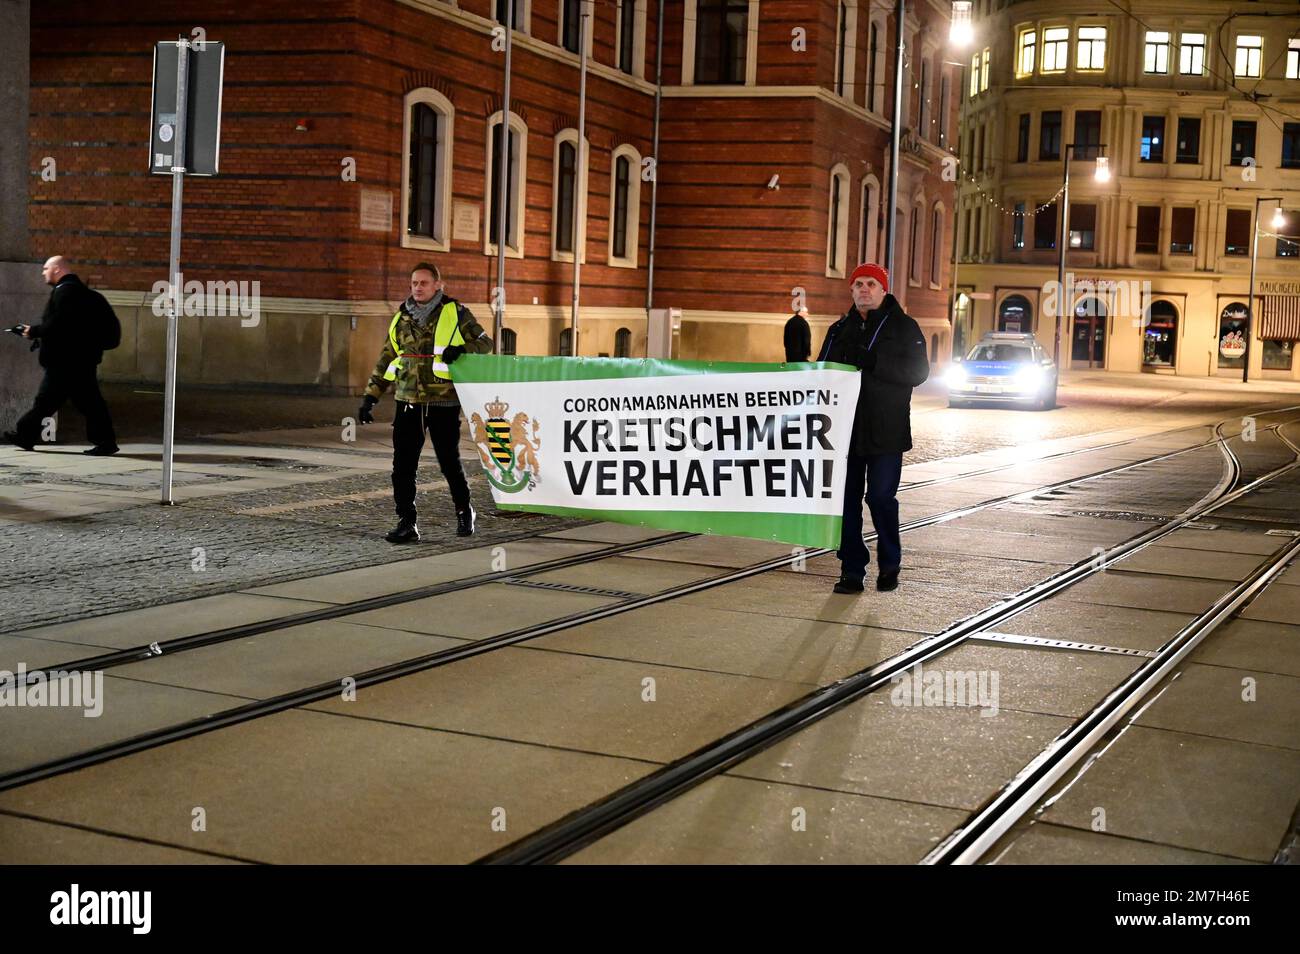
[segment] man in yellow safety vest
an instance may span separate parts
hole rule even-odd
[[[394,451],[392,481],[398,524],[385,538],[393,544],[419,541],[415,507],[417,466],[427,430],[441,470],[449,485],[457,516],[457,534],[464,537],[474,533],[475,519],[468,483],[459,457],[460,405],[448,368],[463,352],[484,353],[492,351],[492,340],[465,306],[447,295],[437,267],[422,261],[411,272],[411,294],[392,318],[380,358],[370,378],[357,418],[361,424],[374,423],[372,410],[390,383],[395,383],[396,410],[393,426]]]

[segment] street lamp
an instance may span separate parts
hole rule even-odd
[[[1267,201],[1282,202],[1281,197],[1257,197],[1255,203],[1252,243],[1249,296],[1245,332],[1245,350],[1243,360],[1243,384],[1248,382],[1251,337],[1253,333],[1253,326],[1256,272],[1259,231],[1259,214],[1260,204]],[[1286,220],[1279,206],[1275,210],[1271,223],[1273,229],[1278,230],[1285,226]]]
[[[1059,370],[1060,362],[1060,342],[1063,313],[1068,309],[1071,296],[1065,291],[1065,280],[1066,253],[1069,237],[1068,229],[1069,209],[1069,183],[1070,161],[1075,148],[1105,150],[1105,144],[1092,145],[1086,144],[1080,147],[1074,143],[1064,145],[1064,178],[1061,199],[1060,237],[1058,243],[1058,295],[1056,312],[1053,359]],[[1097,154],[1093,180],[1099,183],[1109,182],[1111,175],[1107,157]],[[1089,342],[1089,353],[1091,358],[1092,342]]]
[[[960,48],[964,48],[972,42],[974,34],[972,20],[972,0],[953,0],[951,11],[950,32],[949,39],[951,44]]]

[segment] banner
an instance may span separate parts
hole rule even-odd
[[[663,529],[755,538],[813,547],[838,547],[845,467],[861,376],[849,365],[820,363],[786,365],[591,358],[497,356],[465,354],[452,365],[452,376],[498,508],[635,524]]]

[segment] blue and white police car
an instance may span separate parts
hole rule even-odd
[[[1053,361],[1031,333],[990,332],[986,334],[968,353],[963,360],[959,356],[945,374],[950,407],[963,407],[975,402],[993,402],[1023,405],[1045,410],[1055,407],[1058,381],[1057,369]]]

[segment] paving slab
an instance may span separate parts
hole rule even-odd
[[[166,846],[0,812],[0,865],[88,865],[239,864],[236,860],[196,851]]]
[[[1300,750],[1300,677],[1189,663],[1185,665],[1152,704],[1143,709],[1136,724],[1241,741]]]
[[[1072,564],[1091,555],[1096,545],[1089,541],[1032,534],[984,529],[964,529],[944,524],[911,531],[903,539],[904,553],[910,550],[930,550],[1042,562]]]
[[[953,528],[967,530],[993,530],[1004,531],[1013,527],[1017,533],[1090,541],[1096,544],[1114,545],[1130,538],[1140,531],[1132,522],[1084,516],[1069,516],[1032,512],[1023,506],[1008,505],[981,511],[955,519],[947,525]]]
[[[14,633],[25,637],[69,641],[116,648],[128,648],[162,640],[295,615],[328,607],[327,603],[243,593],[230,593],[79,620],[36,627]]]
[[[450,593],[350,615],[351,622],[409,632],[469,638],[481,638],[536,625],[578,613],[621,602],[620,598],[514,586],[501,583],[489,583]]]
[[[1249,863],[1239,859],[1126,838],[1107,833],[1087,831],[1040,822],[1035,822],[1009,846],[986,855],[985,861],[1002,865],[1021,864],[1041,865],[1050,864],[1098,865],[1240,865]]]
[[[44,818],[269,863],[334,864],[467,863],[630,782],[654,767],[645,763],[295,709],[202,735],[0,794],[0,807]],[[204,807],[208,830],[191,832],[192,808]],[[493,830],[494,817],[505,823],[505,831]]]
[[[993,673],[997,675],[997,704],[1000,708],[1073,717],[1081,717],[1139,666],[1141,659],[1128,656],[1000,644],[972,641],[943,654],[923,666],[922,673],[936,671],[955,674],[987,673],[991,689]]]
[[[209,715],[250,701],[236,696],[146,683],[103,674],[101,688],[90,708],[67,706],[16,706],[5,709],[5,732],[0,735],[0,772],[10,772],[72,755],[103,745],[117,742],[150,731]],[[86,716],[87,711],[94,711],[95,703],[103,706],[99,716]]]
[[[1156,650],[1193,618],[1194,614],[1166,612],[1132,607],[1093,604],[1082,610],[1079,603],[1053,598],[1033,606],[998,624],[996,631],[1020,635],[1069,640],[1129,649]]]
[[[922,856],[965,817],[963,812],[906,802],[723,776],[712,778],[655,811],[614,832],[566,860],[564,864],[909,864]]]
[[[1176,547],[1152,544],[1114,563],[1107,568],[1108,572],[1136,572],[1210,580],[1240,582],[1256,569],[1262,559],[1258,555]]]
[[[340,620],[327,620],[279,630],[118,667],[111,671],[117,676],[153,683],[261,699],[336,680],[378,667],[411,659],[464,643],[461,639],[409,633]]]
[[[1248,670],[1300,676],[1300,626],[1263,621],[1236,618],[1220,626],[1193,652],[1190,658],[1201,663],[1239,668]]]
[[[1106,570],[1092,575],[1071,586],[1054,599],[1080,604],[1121,606],[1197,614],[1207,609],[1220,597],[1232,588],[1230,582],[1181,578],[1137,572],[1119,572],[1114,569],[1119,564],[1111,564]],[[1075,610],[1082,614],[1089,611]]]
[[[534,648],[804,683],[810,686],[827,684],[898,653],[924,637],[919,633],[685,605],[674,602],[645,608],[557,632],[527,643]]]
[[[271,596],[279,596],[337,604],[350,603],[479,575],[491,570],[474,568],[471,561],[466,561],[450,554],[439,555],[333,573],[248,589],[242,592]]]
[[[1270,864],[1291,820],[1300,786],[1300,752],[1140,726],[1130,726],[1041,817],[1048,822],[1090,831],[1096,806],[1105,808],[1107,832],[1126,837]]]
[[[1201,529],[1194,523],[1170,534],[1162,539],[1161,544],[1170,547],[1202,550],[1227,554],[1255,554],[1261,556],[1271,554],[1284,544],[1286,540],[1260,532],[1231,529],[1217,525],[1215,530]],[[1215,515],[1211,514],[1205,522],[1213,524]]]
[[[53,668],[72,660],[100,654],[112,648],[100,645],[7,635],[0,637],[0,669],[15,673],[20,663],[29,671],[36,669]]]
[[[670,761],[805,694],[809,688],[803,684],[564,653],[508,648],[363,689],[353,702],[334,700],[314,704],[312,708],[348,715],[637,759]]]
[[[704,535],[655,546],[626,554],[630,558],[645,560],[659,560],[734,568],[746,567],[780,557],[789,556],[804,548],[796,547],[786,544],[712,535]]]
[[[626,557],[611,557],[597,561],[531,575],[526,578],[528,582],[556,583],[601,588],[649,595],[702,580],[725,575],[729,571],[719,567],[663,561],[633,560]]]
[[[830,578],[769,572],[678,598],[680,604],[721,609],[737,609],[767,617],[782,617],[854,624],[884,629],[923,633],[935,633],[999,600],[996,594],[912,581],[904,576],[895,592],[881,593],[874,591],[870,567],[866,592],[854,595],[834,594]]]
[[[987,718],[979,708],[968,706],[896,706],[889,697],[901,684],[883,689],[827,717],[731,769],[727,774],[969,810],[974,810],[1073,721],[1067,718],[1005,709]]]
[[[545,533],[540,537],[550,539],[592,541],[610,544],[638,542],[664,536],[670,532],[662,529],[610,522],[601,522]]]
[[[1271,585],[1239,613],[1242,618],[1249,619],[1265,620],[1278,623],[1293,624],[1300,620],[1300,587],[1286,585],[1280,586]]]

